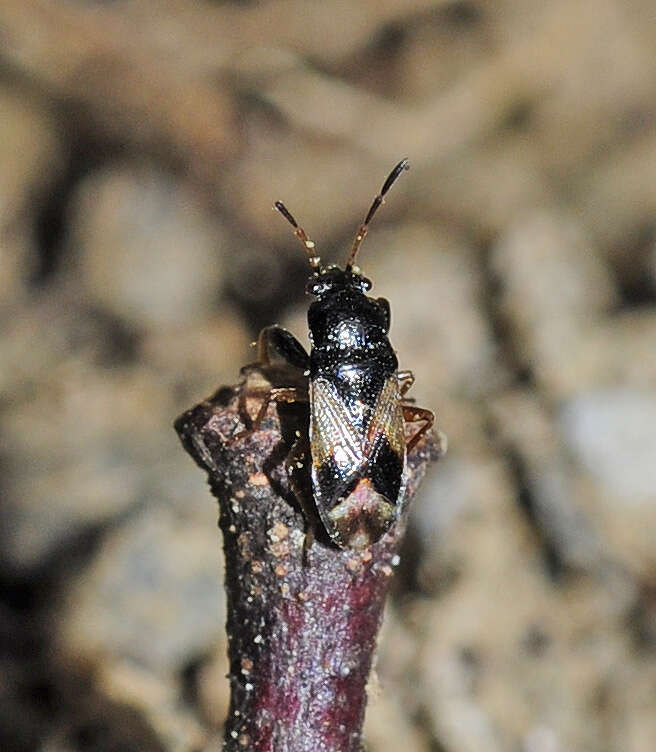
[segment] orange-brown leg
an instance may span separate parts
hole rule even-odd
[[[307,402],[309,397],[306,391],[296,388],[286,388],[282,387],[259,391],[252,390],[248,392],[241,390],[239,396],[239,410],[241,415],[249,419],[249,414],[247,410],[246,401],[248,397],[261,397],[262,401],[255,417],[246,428],[237,434],[233,435],[232,440],[241,440],[254,433],[259,429],[271,402],[284,402],[288,403],[303,402]]]
[[[404,402],[411,403],[415,401],[415,397],[406,397],[405,394],[415,382],[415,375],[410,371],[398,371],[396,375],[399,382],[399,392]]]
[[[430,410],[409,404],[402,404],[403,416],[405,421],[413,423],[417,422],[421,422],[422,424],[406,443],[406,448],[407,452],[411,452],[422,436],[434,425],[434,415]]]
[[[399,388],[401,397],[403,397],[409,390],[415,382],[415,377],[412,371],[409,370],[397,371],[397,377],[399,384]],[[412,402],[415,400],[410,398],[404,401]]]
[[[257,361],[240,369],[246,384],[252,376],[261,375],[261,379],[255,379],[255,386],[242,386],[239,392],[238,410],[246,424],[246,428],[234,436],[233,439],[242,439],[258,430],[271,402],[308,402],[307,388],[291,387],[273,387],[268,384],[272,371],[279,379],[282,372],[292,384],[305,382],[305,372],[309,365],[309,357],[303,347],[291,333],[276,324],[261,330],[257,342]],[[248,398],[262,399],[255,418],[251,419],[247,407]]]

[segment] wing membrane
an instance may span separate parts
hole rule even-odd
[[[363,453],[368,458],[373,456],[381,442],[386,439],[390,447],[399,457],[403,457],[405,453],[405,439],[403,415],[399,399],[398,378],[394,375],[386,380],[379,394],[366,431],[366,445]]]
[[[312,463],[312,479],[317,509],[329,534],[339,545],[362,548],[378,540],[389,528],[395,518],[403,491],[403,480],[406,456],[403,416],[399,398],[398,380],[395,375],[386,379],[373,407],[354,401],[350,405],[342,399],[334,386],[327,379],[316,379],[311,384],[311,417],[310,432]]]
[[[403,415],[399,400],[398,381],[395,375],[386,380],[379,394],[374,407],[364,411],[365,421],[359,420],[344,402],[333,385],[327,379],[316,379],[311,386],[311,450],[313,465],[317,468],[324,466],[335,467],[343,481],[357,472],[366,476],[365,467],[375,461],[382,448],[395,455],[403,462],[406,448]]]
[[[352,416],[333,386],[326,379],[317,379],[311,385],[311,402],[312,406],[311,423],[311,449],[313,464],[319,466],[325,463],[335,462],[342,472],[349,473],[361,465],[363,460],[364,436],[362,429],[354,423]]]

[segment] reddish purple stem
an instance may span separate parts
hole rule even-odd
[[[225,731],[225,749],[271,752],[361,752],[366,688],[386,597],[405,526],[408,502],[414,495],[429,462],[439,457],[442,449],[436,436],[430,434],[409,457],[408,489],[402,516],[386,536],[365,552],[341,551],[318,529],[316,540],[305,550],[307,521],[291,492],[282,461],[290,444],[282,439],[277,410],[273,405],[259,430],[244,439],[231,438],[242,428],[234,390],[225,390],[180,416],[175,426],[187,451],[208,474],[212,491],[219,501],[226,562],[231,700]]]

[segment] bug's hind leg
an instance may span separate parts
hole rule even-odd
[[[238,433],[233,435],[232,440],[240,440],[258,431],[265,416],[271,402],[282,403],[288,403],[307,402],[309,398],[306,390],[299,389],[292,387],[290,388],[271,388],[263,390],[242,390],[239,395],[239,406],[240,412],[249,421],[249,425],[243,430]],[[246,406],[246,399],[250,397],[261,398],[261,403],[255,417],[251,420]]]
[[[310,449],[307,437],[299,436],[292,446],[285,460],[285,467],[290,486],[306,521],[306,532],[303,547],[303,561],[307,563],[310,550],[315,538],[315,534],[320,522],[313,499],[311,479],[306,464],[310,462]]]
[[[404,420],[411,423],[420,422],[422,423],[413,435],[406,441],[406,451],[410,452],[422,437],[434,424],[434,414],[428,409],[417,407],[411,404],[401,404]]]

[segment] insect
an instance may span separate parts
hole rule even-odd
[[[263,418],[270,402],[309,402],[309,437],[300,436],[290,454],[292,462],[302,443],[309,441],[312,493],[319,518],[333,542],[342,548],[363,549],[378,541],[397,519],[404,495],[407,455],[433,423],[434,417],[431,411],[417,407],[405,395],[414,382],[412,371],[398,370],[398,360],[389,340],[390,310],[388,300],[366,296],[373,285],[354,264],[370,223],[392,185],[410,165],[405,158],[392,169],[356,234],[345,267],[323,266],[312,241],[281,201],[274,206],[288,220],[307,253],[312,271],[305,290],[316,298],[307,310],[311,345],[310,354],[288,330],[276,325],[263,328],[258,339],[258,361],[242,371],[263,376],[259,392],[263,400],[250,430],[255,430]],[[412,435],[406,437],[405,421],[418,425]]]

